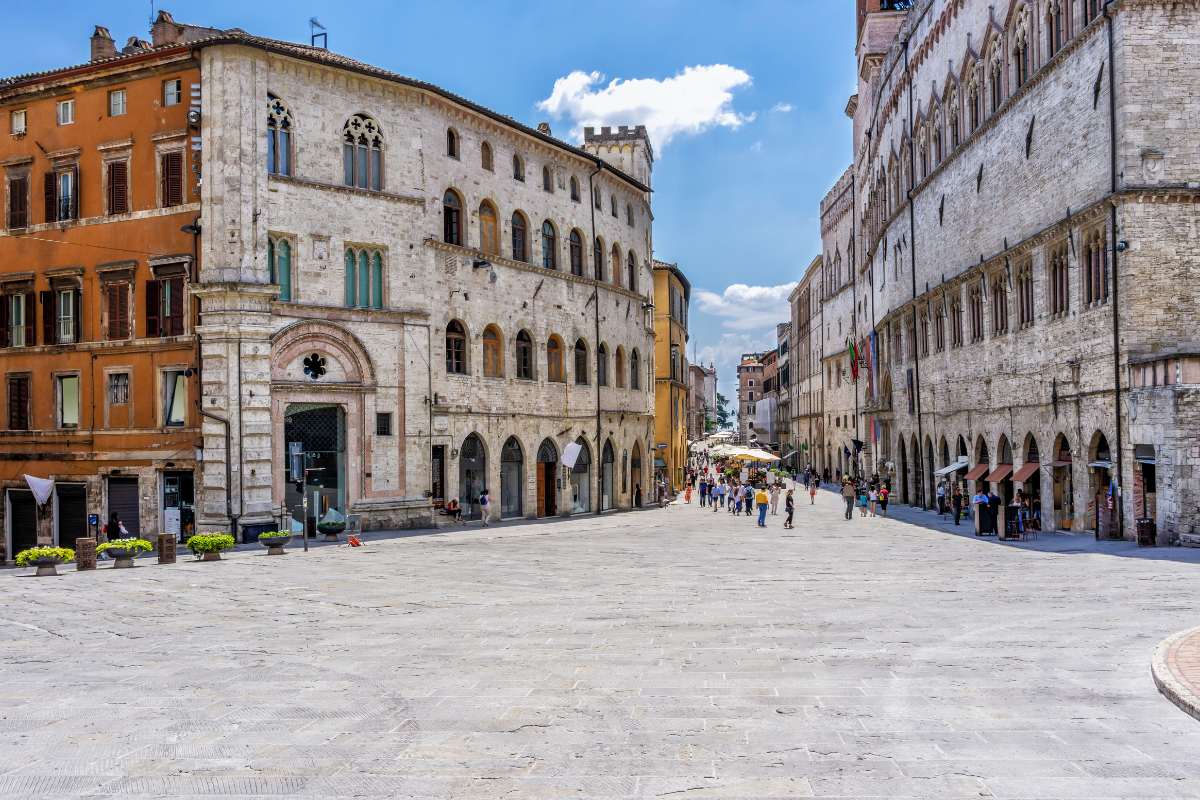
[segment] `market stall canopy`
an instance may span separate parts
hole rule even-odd
[[[723,431],[721,432],[715,433],[708,437],[711,440],[726,441],[734,437],[734,433],[727,431]]]
[[[763,450],[753,449],[738,449],[734,452],[730,454],[730,457],[737,460],[752,461],[772,462],[780,460],[778,456]]]
[[[960,459],[936,471],[935,475],[939,477],[943,477],[966,467],[969,463],[966,458],[960,458]]]

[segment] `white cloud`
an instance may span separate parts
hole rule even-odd
[[[708,290],[700,289],[693,293],[700,311],[722,318],[724,328],[736,331],[774,330],[775,324],[790,320],[788,297],[796,285],[796,281],[773,286],[751,286],[739,283],[730,285],[720,294]]]
[[[598,72],[575,71],[556,80],[550,95],[536,106],[557,119],[568,119],[573,123],[572,136],[581,139],[584,126],[645,125],[657,154],[677,135],[695,135],[715,127],[736,129],[754,120],[756,115],[739,113],[733,106],[733,91],[751,85],[751,76],[743,70],[724,64],[690,66],[670,78],[614,79],[604,85],[605,76]]]
[[[792,104],[784,102],[778,102],[769,110],[773,113],[789,113],[794,110],[794,106]]]

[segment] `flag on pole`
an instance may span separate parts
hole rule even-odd
[[[852,379],[857,382],[859,373],[858,354],[858,349],[852,338],[847,338],[846,345],[849,352],[851,363],[851,371]]]

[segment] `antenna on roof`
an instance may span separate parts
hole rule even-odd
[[[320,41],[320,46],[324,49],[328,49],[327,30],[315,17],[311,17],[309,21],[310,29],[310,45],[314,47],[318,46],[318,38]]]
[[[150,11],[149,24],[153,25],[155,18],[155,0],[150,0],[149,4],[150,6]]]

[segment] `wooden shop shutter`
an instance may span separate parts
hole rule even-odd
[[[82,332],[82,288],[76,288],[72,293],[72,302],[73,306],[72,311],[74,342],[78,343],[83,341]]]
[[[8,223],[10,228],[23,228],[28,226],[28,178],[23,176],[11,179],[9,185],[9,218]]]
[[[48,345],[56,343],[56,318],[55,293],[51,291],[41,291],[40,296],[42,316],[42,344]]]
[[[11,343],[9,323],[10,301],[10,296],[6,295],[0,295],[0,347],[9,347]]]
[[[116,161],[109,164],[108,179],[108,213],[113,214],[127,213],[128,209],[128,161]]]
[[[161,335],[160,320],[160,283],[156,280],[148,280],[146,284],[146,336],[151,337],[157,337]]]
[[[36,309],[36,296],[34,292],[29,292],[24,295],[24,312],[25,346],[34,346],[36,343],[35,333],[36,329],[35,321]]]
[[[8,389],[9,429],[14,430],[29,430],[29,378],[25,376],[8,378]]]
[[[111,340],[121,340],[129,338],[129,310],[128,306],[129,286],[125,283],[112,283],[107,286],[107,307],[108,311],[107,330],[107,338]]]
[[[182,152],[163,153],[161,160],[162,200],[162,207],[169,207],[183,204],[183,174],[182,166],[183,156]]]
[[[173,278],[163,282],[165,290],[170,292],[170,304],[165,334],[169,336],[178,336],[183,334],[183,319],[184,305],[183,278]]]
[[[52,171],[44,174],[45,222],[49,223],[57,221],[57,175]]]

